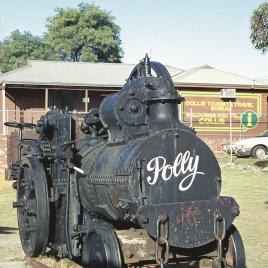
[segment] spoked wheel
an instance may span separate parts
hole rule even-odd
[[[238,231],[234,225],[231,225],[231,226],[228,231],[228,234],[226,244],[227,250],[226,255],[227,267],[238,268],[246,268],[246,262],[245,251],[242,239]]]
[[[20,177],[17,183],[17,201],[14,205],[17,209],[19,232],[22,246],[26,255],[31,257],[44,254],[48,243],[49,231],[49,203],[48,196],[47,181],[43,165],[41,163],[37,158],[26,158],[22,160],[22,167]]]
[[[86,235],[83,246],[82,258],[82,262],[83,268],[121,268],[122,266],[120,251],[119,245],[115,234],[109,224],[102,223],[97,226],[93,227],[90,232]]]

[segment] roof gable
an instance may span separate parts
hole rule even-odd
[[[203,86],[208,85],[219,87],[230,85],[234,87],[240,86],[250,87],[257,83],[253,79],[239,75],[224,71],[220,70],[209,65],[203,65],[198,67],[193,68],[186,71],[173,77],[173,82],[174,80],[175,85],[203,85]]]

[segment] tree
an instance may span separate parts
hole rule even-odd
[[[114,18],[107,12],[92,4],[81,3],[77,8],[60,8],[56,9],[56,15],[48,19],[48,25],[47,23],[48,32],[42,37],[32,35],[30,32],[21,32],[17,30],[11,33],[11,35],[2,42],[0,42],[0,72],[5,72],[25,65],[27,61],[32,59],[47,60],[82,61],[120,62],[123,54],[121,46],[120,33],[120,27],[114,23]]]
[[[48,32],[45,38],[45,42],[55,50],[63,61],[91,61],[95,62],[99,61],[104,62],[120,62],[123,53],[121,47],[120,48],[121,42],[119,35],[120,31],[120,27],[114,23],[114,18],[108,13],[92,3],[93,4],[80,3],[77,8],[57,8],[56,10],[57,14],[49,19],[47,24]]]
[[[268,48],[268,2],[261,4],[259,7],[254,10],[252,15],[250,24],[251,32],[250,38],[255,48],[259,50],[263,53],[266,53]]]
[[[29,32],[21,32],[17,30],[12,32],[10,36],[3,41],[0,46],[0,72],[6,72],[16,68],[18,68],[26,64],[28,60],[38,59],[42,60],[51,59],[55,59],[56,55],[44,44],[43,38],[33,35]]]

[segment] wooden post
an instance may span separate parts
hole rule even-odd
[[[45,88],[45,111],[49,110],[48,109],[48,88]]]
[[[6,97],[5,83],[3,83],[2,88],[2,112],[3,126],[2,124],[3,130],[3,135],[6,135],[7,131],[6,126],[4,124],[6,121],[6,100],[5,95]]]
[[[88,89],[86,89],[85,92],[85,109],[84,107],[85,112],[88,112]]]

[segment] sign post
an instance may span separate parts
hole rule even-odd
[[[232,101],[230,98],[229,103],[229,113],[230,121],[229,119],[230,123],[229,125],[230,129],[230,155],[231,159],[230,157],[231,163],[233,159],[232,142],[233,138],[232,137]]]

